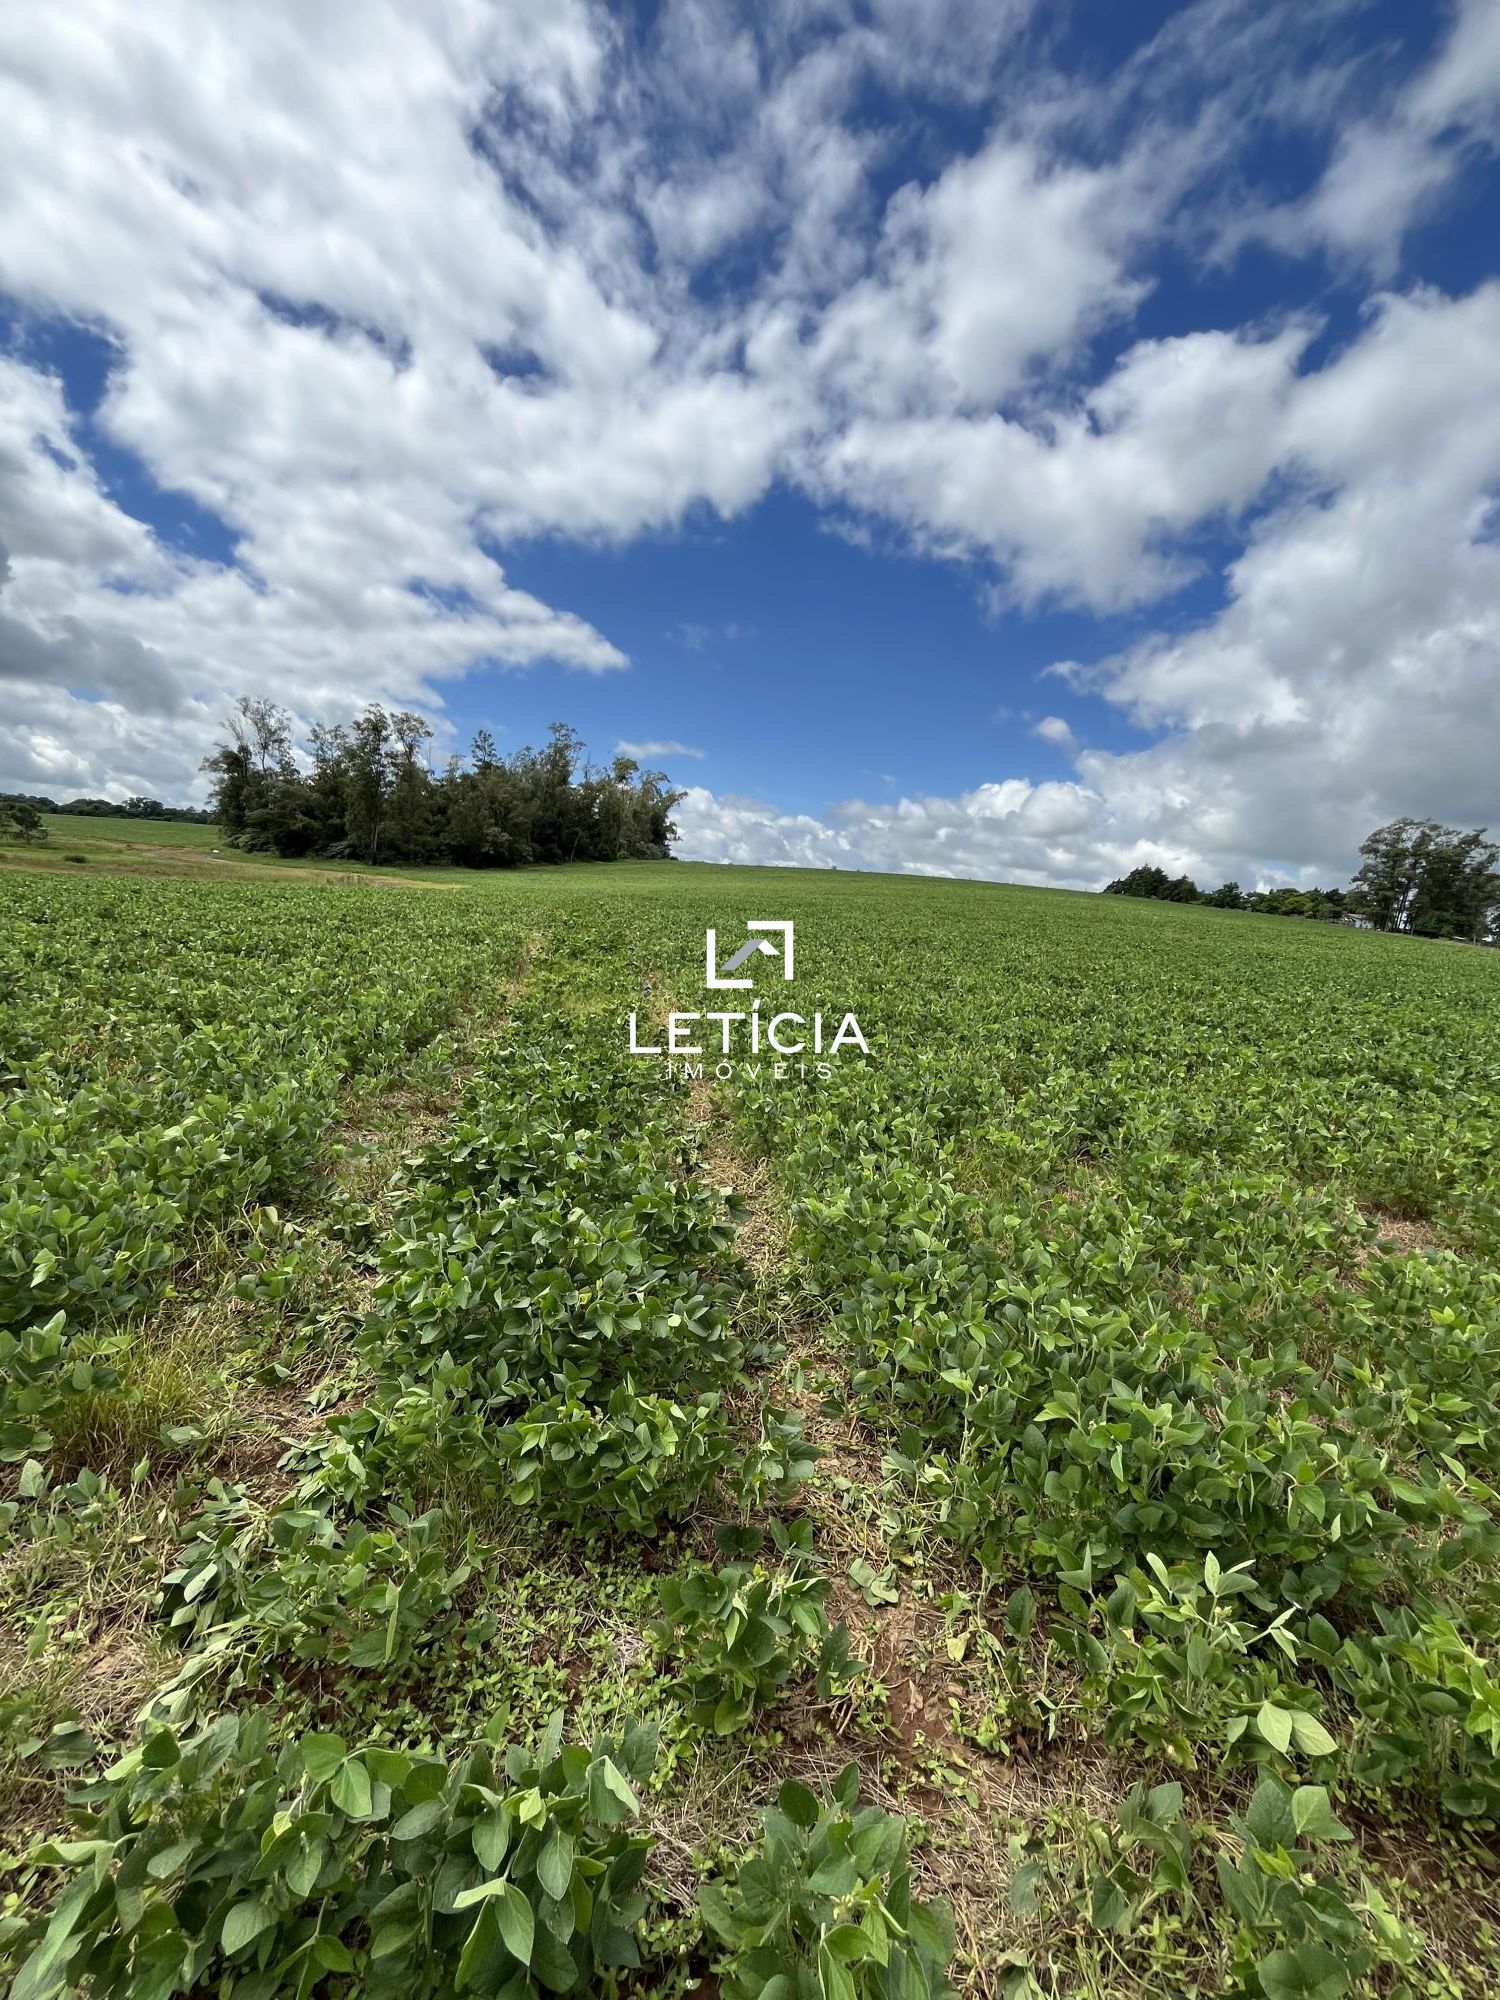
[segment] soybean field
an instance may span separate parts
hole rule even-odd
[[[1500,954],[1243,913],[943,881],[641,863],[417,881],[208,868],[197,877],[7,869],[0,884],[0,1957],[14,1997],[589,1995],[758,2000],[919,2000],[936,1995],[1483,2000],[1500,1976]]]

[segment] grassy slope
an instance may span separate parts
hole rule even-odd
[[[218,828],[185,822],[162,822],[77,815],[42,815],[50,838],[33,846],[13,839],[0,844],[0,875],[13,871],[69,875],[102,874],[194,880],[261,881],[387,884],[396,879],[424,885],[473,879],[466,872],[450,870],[389,871],[303,860],[285,860],[269,854],[246,854],[224,845]]]

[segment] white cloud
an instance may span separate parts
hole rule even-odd
[[[1052,595],[1106,610],[1158,596],[1190,573],[1172,538],[1214,514],[1238,512],[1256,497],[1286,448],[1281,419],[1310,330],[1297,324],[1265,337],[1203,332],[1131,347],[1096,388],[1029,423],[999,414],[855,418],[827,449],[824,478],[829,491],[901,522],[923,544],[952,553],[989,557],[1002,567],[1007,594],[1029,604]]]
[[[702,760],[706,753],[700,748],[696,748],[674,740],[661,740],[651,739],[642,741],[619,740],[615,746],[615,753],[643,762],[668,757],[685,757]]]
[[[709,512],[739,515],[781,481],[814,498],[841,533],[968,562],[994,605],[1134,612],[1136,642],[1099,663],[1057,669],[1156,737],[1145,750],[1106,756],[1056,715],[1035,732],[1073,758],[1078,783],[1038,786],[1001,774],[954,797],[847,803],[824,820],[693,789],[679,817],[704,852],[1090,883],[1144,858],[1200,873],[1342,868],[1368,825],[1401,809],[1486,818],[1500,599],[1500,293],[1447,298],[1401,271],[1401,243],[1497,135],[1500,17],[1489,0],[1463,0],[1434,54],[1383,97],[1334,41],[1348,9],[1199,0],[1104,80],[1048,56],[1022,5],[667,1],[646,30],[587,0],[374,0],[214,9],[83,0],[0,22],[0,283],[22,304],[22,331],[0,362],[0,711],[6,727],[0,782],[186,796],[229,699],[248,688],[321,720],[373,695],[442,714],[441,684],[478,666],[622,669],[618,638],[510,584],[508,550],[533,535],[621,543]],[[1260,236],[1383,279],[1350,340],[1325,348],[1317,279],[1238,324],[1188,291],[1152,306],[1159,271]],[[90,328],[115,357],[103,403],[85,423],[36,356],[23,315]],[[122,505],[121,463],[224,523],[232,560],[153,532]],[[1325,146],[1328,167],[1298,200],[1269,199],[1254,180],[1263,119]],[[1189,579],[1220,586],[1221,608],[1190,622],[1170,598]],[[673,628],[689,650],[748,635],[698,616]],[[635,753],[697,758],[692,746],[651,741]],[[932,105],[961,106],[963,149]]]
[[[985,408],[1018,386],[1035,363],[1059,364],[1093,324],[1132,305],[1142,288],[1124,272],[1125,254],[1136,228],[1121,174],[1046,165],[1032,145],[1000,137],[976,156],[954,164],[929,188],[903,188],[888,206],[875,272],[835,301],[819,327],[812,358],[829,391],[862,411],[895,418],[909,412]]]
[[[1321,244],[1372,265],[1383,276],[1393,272],[1402,240],[1451,187],[1475,148],[1493,148],[1500,137],[1500,11],[1491,0],[1460,0],[1452,13],[1450,31],[1429,63],[1404,87],[1385,117],[1356,119],[1340,132],[1322,180],[1305,201],[1271,215],[1265,229],[1272,239],[1299,249]]]
[[[752,800],[691,788],[674,812],[684,858],[761,865],[861,869],[935,876],[996,878],[1030,884],[1092,888],[1143,859],[1184,867],[1184,855],[1173,846],[1134,842],[1116,826],[1102,795],[1076,784],[1008,779],[985,784],[956,797],[903,797],[887,804],[853,800],[836,807],[827,819],[782,811]]]
[[[1065,752],[1071,752],[1077,748],[1077,740],[1071,727],[1064,718],[1048,715],[1034,725],[1032,733]]]

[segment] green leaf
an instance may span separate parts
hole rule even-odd
[[[249,1899],[234,1905],[225,1917],[221,1932],[221,1945],[226,1955],[235,1956],[276,1921],[271,1910],[260,1899]]]
[[[195,1839],[182,1839],[156,1852],[147,1864],[147,1873],[154,1880],[163,1880],[175,1874],[197,1851],[198,1843]]]
[[[497,1919],[502,1940],[509,1952],[523,1965],[530,1966],[535,1942],[535,1921],[531,1905],[523,1894],[510,1884],[502,1884],[504,1894],[497,1907]]]
[[[507,1879],[496,1876],[463,1890],[454,1897],[453,1908],[455,1912],[464,1910],[486,1902],[502,1899],[512,1890]]]
[[[1257,1786],[1244,1816],[1245,1827],[1252,1840],[1262,1847],[1269,1849],[1290,1844],[1295,1838],[1295,1827],[1290,1808],[1290,1796],[1285,1786],[1273,1776],[1267,1775]]]
[[[574,1843],[571,1837],[554,1823],[537,1864],[538,1879],[543,1889],[555,1900],[561,1902],[567,1894],[571,1884],[574,1862]]]
[[[447,1810],[441,1800],[435,1798],[423,1801],[412,1807],[397,1820],[391,1831],[392,1839],[399,1842],[414,1840],[429,1832],[444,1821]]]
[[[1022,1585],[1008,1598],[1003,1617],[1006,1628],[1014,1637],[1023,1639],[1029,1635],[1035,1626],[1037,1611],[1037,1600],[1029,1586]]]
[[[1293,1719],[1291,1713],[1268,1701],[1261,1706],[1256,1718],[1257,1728],[1263,1739],[1275,1749],[1284,1753],[1289,1750],[1292,1739]]]
[[[1028,1862],[1016,1869],[1011,1877],[1007,1894],[1007,1903],[1012,1914],[1022,1917],[1031,1917],[1038,1914],[1041,1906],[1038,1892],[1045,1878],[1045,1871],[1040,1863]]]
[[[1175,1781],[1167,1781],[1154,1786],[1147,1795],[1146,1807],[1149,1818],[1157,1825],[1164,1825],[1181,1813],[1184,1800],[1183,1786]]]
[[[312,1733],[302,1739],[300,1752],[303,1768],[308,1778],[314,1782],[321,1782],[332,1776],[344,1759],[346,1751],[343,1741],[337,1735]]]
[[[1336,1740],[1316,1717],[1301,1711],[1294,1711],[1292,1718],[1292,1732],[1297,1748],[1307,1756],[1323,1756],[1331,1754],[1337,1750]]]
[[[1273,1952],[1257,1966],[1257,1975],[1266,2000],[1338,2000],[1349,1991],[1349,1976],[1339,1958],[1328,1948],[1313,1941],[1304,1941],[1292,1949]]]
[[[780,1788],[777,1797],[778,1807],[794,1825],[807,1831],[816,1825],[819,1815],[817,1798],[807,1786],[794,1779],[788,1779]]]
[[[953,1953],[954,1935],[950,1912],[946,1903],[932,1904],[913,1902],[909,1910],[906,1927],[910,1938],[920,1951],[940,1966],[946,1967]]]
[[[818,1981],[823,2000],[857,2000],[856,1988],[850,1974],[829,1949],[826,1939],[820,1943],[818,1953]]]
[[[1291,1798],[1292,1817],[1298,1836],[1344,1842],[1352,1837],[1331,1811],[1327,1790],[1320,1786],[1303,1786],[1296,1789]]]
[[[1093,1879],[1090,1901],[1090,1921],[1096,1929],[1107,1931],[1115,1929],[1123,1923],[1130,1910],[1129,1900],[1119,1886],[1107,1875],[1099,1875]]]
[[[351,1757],[342,1764],[335,1775],[330,1790],[330,1796],[334,1805],[350,1819],[361,1820],[370,1817],[372,1805],[372,1794],[369,1776],[364,1766],[357,1758]]]
[[[748,1700],[727,1690],[720,1698],[713,1712],[712,1724],[715,1734],[727,1736],[743,1725],[748,1718],[751,1706]]]
[[[503,1807],[497,1807],[476,1822],[471,1830],[471,1845],[482,1866],[491,1871],[498,1871],[509,1845],[512,1821]]]
[[[633,1816],[640,1811],[640,1801],[630,1789],[630,1781],[613,1759],[603,1755],[588,1769],[588,1793],[594,1805],[594,1817],[609,1826],[624,1816]]]
[[[1445,1787],[1442,1793],[1442,1802],[1446,1810],[1458,1817],[1481,1817],[1500,1813],[1500,1790],[1491,1785],[1470,1781],[1456,1780]]]
[[[311,1894],[328,1852],[327,1842],[321,1838],[314,1838],[290,1856],[283,1870],[283,1876],[293,1894],[299,1897],[306,1897]]]
[[[481,1910],[463,1945],[455,1975],[455,1984],[458,1990],[463,1991],[473,1983],[483,1962],[494,1948],[498,1938],[498,1932],[494,1909],[487,1903]]]
[[[824,1948],[841,1964],[859,1964],[870,1955],[870,1939],[859,1926],[851,1924],[842,1924],[828,1931],[823,1938]]]
[[[858,1884],[858,1873],[855,1863],[847,1859],[832,1859],[824,1863],[808,1877],[807,1887],[813,1894],[838,1898],[851,1894]]]
[[[537,1765],[540,1770],[545,1770],[557,1756],[561,1741],[565,1720],[565,1711],[559,1707],[548,1719],[537,1753]]]

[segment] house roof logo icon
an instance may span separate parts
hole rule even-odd
[[[794,975],[794,924],[786,920],[753,920],[746,923],[747,932],[780,932],[781,944],[774,943],[767,937],[751,936],[719,967],[716,929],[711,928],[706,931],[706,984],[711,989],[749,989],[754,983],[752,976],[733,976],[752,960],[762,955],[774,959],[781,957],[784,982],[792,982]]]

